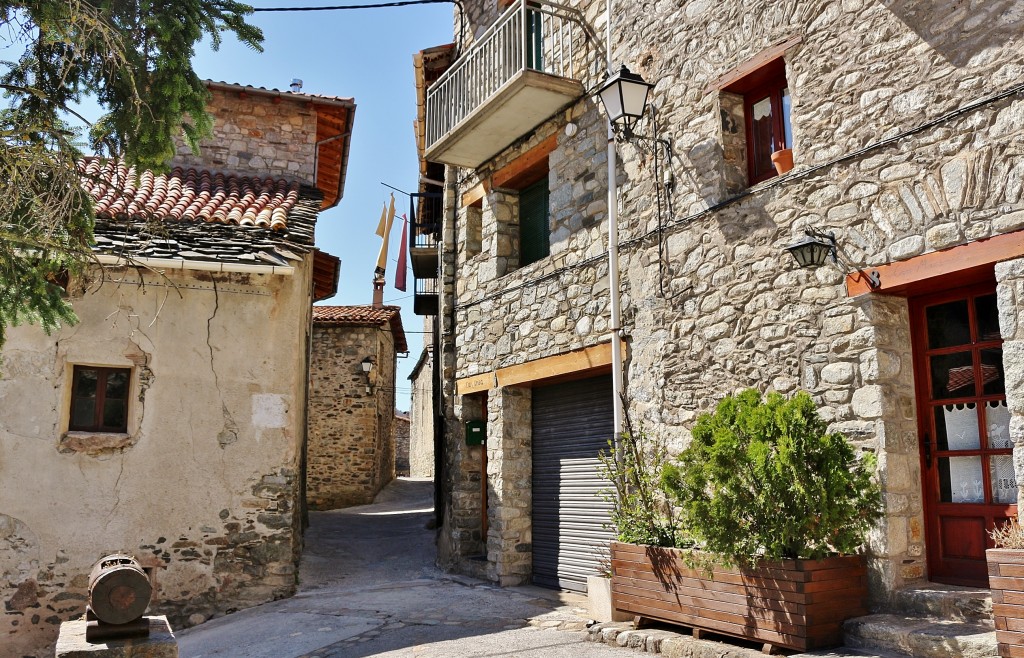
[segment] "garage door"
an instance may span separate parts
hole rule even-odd
[[[609,487],[600,475],[598,453],[608,449],[608,441],[613,435],[613,421],[611,376],[604,376],[533,389],[532,403],[533,515],[533,583],[545,587],[585,591],[587,576],[598,574],[607,563],[608,543],[615,537],[609,526],[611,505],[600,494]]]

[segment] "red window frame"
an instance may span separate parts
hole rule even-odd
[[[69,431],[84,431],[118,433],[127,433],[128,401],[130,396],[131,368],[100,367],[92,366],[74,365],[72,380],[72,390],[69,421]],[[110,398],[123,402],[122,424],[114,425],[104,425],[104,419],[107,399],[107,382],[110,374],[123,373],[128,380],[124,390],[124,398]],[[82,377],[85,372],[96,372],[95,404],[92,422],[88,424],[75,422],[75,401],[84,397],[79,395]]]
[[[785,74],[785,63],[781,56],[766,63],[722,89],[725,91],[743,96],[744,104],[744,126],[747,156],[749,185],[753,185],[778,175],[771,162],[763,163],[759,171],[756,166],[754,147],[753,105],[765,98],[770,98],[772,118],[772,152],[787,148],[791,148],[792,144],[787,143],[785,134],[786,118],[783,113],[782,92],[790,87]]]
[[[767,97],[770,101],[771,111],[772,141],[771,152],[775,152],[792,146],[786,143],[785,130],[785,119],[782,99],[784,90],[788,89],[788,85],[784,77],[744,95],[744,110],[746,125],[746,134],[748,162],[748,169],[751,185],[778,175],[770,159],[759,168],[755,159],[753,106]]]

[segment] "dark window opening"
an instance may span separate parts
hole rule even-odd
[[[542,179],[522,189],[519,196],[520,248],[520,266],[530,264],[548,256],[550,252],[549,203],[549,181],[546,174]]]
[[[73,373],[73,381],[69,429],[75,431],[86,431],[123,433],[127,431],[127,412],[131,370],[126,368],[114,368],[83,366],[75,365]]]

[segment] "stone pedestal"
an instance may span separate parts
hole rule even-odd
[[[178,658],[178,649],[176,640],[165,616],[148,617],[150,632],[149,637],[106,641],[99,643],[89,643],[86,639],[86,628],[87,622],[83,619],[62,623],[56,647],[55,658]]]
[[[631,620],[633,615],[615,609],[612,598],[611,585],[611,579],[603,576],[587,576],[587,590],[589,614],[595,620],[599,622],[618,622]]]

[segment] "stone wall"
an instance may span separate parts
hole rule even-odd
[[[847,273],[1024,228],[1024,155],[1016,145],[1024,135],[1024,101],[1019,93],[995,97],[1021,82],[1024,16],[1009,1],[958,7],[939,17],[922,1],[762,2],[635,3],[621,6],[613,28],[613,62],[623,61],[656,85],[651,97],[658,113],[658,135],[671,143],[671,160],[643,141],[618,145],[623,328],[629,350],[625,376],[629,415],[655,435],[683,446],[694,418],[726,394],[748,386],[787,393],[807,388],[832,426],[879,456],[879,478],[885,490],[886,517],[870,538],[873,597],[883,604],[893,589],[925,577],[923,513],[907,300],[888,296],[849,297],[843,281]],[[459,187],[448,201],[459,231],[447,226],[445,248],[461,255],[443,261],[443,317],[454,309],[454,336],[444,349],[444,372],[454,380],[608,341],[605,119],[589,96],[543,125],[475,172],[449,169],[448,182]],[[776,42],[797,34],[802,40],[784,55],[792,100],[795,171],[748,189],[734,165],[737,145],[728,123],[735,113],[735,99],[706,88],[713,80]],[[457,206],[461,194],[553,133],[559,141],[548,160],[551,191],[551,256],[522,268],[498,237],[513,208],[505,190],[491,191],[478,211]],[[840,262],[801,271],[784,248],[813,226],[836,231]],[[469,408],[448,385],[453,417],[448,439],[455,496],[472,476],[458,432]],[[470,570],[465,557],[478,550],[477,541],[454,500],[448,522],[448,563]],[[480,212],[481,253],[470,255],[468,221]],[[1009,266],[1001,271],[1001,309],[1013,284]],[[563,130],[568,120],[578,125],[573,138]],[[649,119],[638,128],[645,135],[655,129]],[[492,578],[502,559],[491,554]],[[488,472],[493,487],[499,484],[498,472]],[[467,513],[479,500],[464,498]],[[664,186],[666,168],[674,178]]]
[[[211,90],[211,101],[207,108],[214,120],[214,135],[202,141],[200,154],[193,154],[187,145],[179,140],[177,154],[171,162],[171,166],[199,167],[212,170],[295,180],[314,185],[315,164],[313,154],[315,150],[317,115],[306,99],[289,99],[287,92],[278,97],[217,88]]]
[[[5,655],[50,656],[60,623],[83,613],[90,568],[97,559],[112,552],[128,552],[152,569],[155,591],[152,612],[168,615],[175,630],[293,593],[301,539],[298,489],[300,447],[304,438],[305,367],[310,293],[307,277],[170,271],[161,274],[109,268],[105,285],[71,301],[81,322],[47,336],[34,324],[11,328],[0,358],[0,505],[0,633]],[[127,435],[67,432],[73,364],[105,365],[132,369]],[[305,258],[297,271],[310,271],[311,257]]]
[[[1017,259],[997,264],[996,269],[1000,332],[1004,342],[1002,348],[1007,393],[1006,400],[1011,416],[1009,431],[1014,446],[1013,453],[1014,470],[1018,486],[1024,484],[1024,424],[1024,319],[1020,315],[1018,309],[1024,308],[1024,259]]]
[[[383,487],[395,477],[395,456],[393,430],[394,418],[395,347],[391,332],[381,327],[361,325],[353,326],[314,322],[310,381],[309,442],[307,453],[307,500],[311,509],[323,510],[369,503]],[[374,367],[369,381],[361,366],[363,358],[373,358]]]
[[[395,414],[393,429],[395,452],[395,475],[408,477],[410,473],[410,417],[406,414]]]

